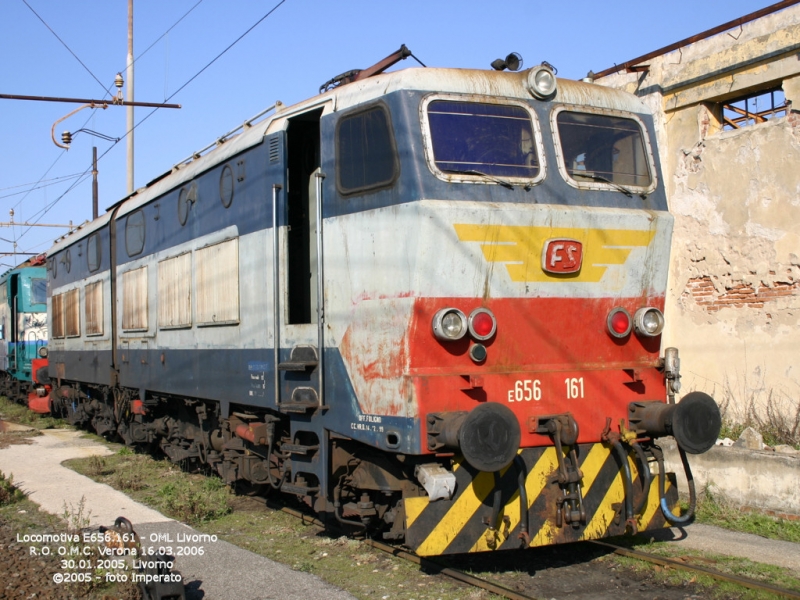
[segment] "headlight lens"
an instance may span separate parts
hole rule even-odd
[[[456,312],[450,312],[445,314],[442,320],[442,327],[444,332],[447,337],[453,339],[461,337],[463,329],[463,320]]]
[[[467,330],[467,320],[465,314],[458,309],[452,308],[445,308],[437,312],[433,319],[432,326],[435,337],[442,341],[454,341],[463,338]]]
[[[649,337],[653,337],[659,335],[663,330],[665,322],[663,314],[659,309],[650,307],[641,308],[635,313],[634,320],[634,327],[637,333]]]
[[[48,350],[47,346],[40,346],[37,352],[40,358],[47,358],[48,354]]]
[[[557,84],[555,75],[551,69],[544,65],[540,65],[530,70],[527,78],[528,88],[531,94],[538,99],[542,100],[550,98],[556,91]]]

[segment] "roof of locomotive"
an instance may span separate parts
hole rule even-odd
[[[290,106],[276,103],[276,110],[261,121],[243,130],[243,132],[220,143],[211,151],[189,162],[177,165],[114,205],[121,205],[116,217],[123,216],[246,150],[262,142],[266,134],[286,128],[288,119],[308,110],[321,107],[324,114],[343,111],[393,92],[404,90],[490,96],[533,100],[526,83],[529,70],[517,72],[486,70],[443,68],[409,68],[374,76],[338,87]],[[611,109],[641,114],[651,114],[651,110],[636,96],[622,91],[583,82],[558,78],[556,95],[545,102]],[[104,215],[59,239],[49,251],[49,256],[102,227],[109,221],[111,209]]]

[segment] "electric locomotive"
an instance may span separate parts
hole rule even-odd
[[[336,77],[315,97],[292,106],[278,104],[118,203],[92,223],[58,241],[48,255],[51,407],[73,421],[142,448],[159,448],[176,463],[215,470],[226,482],[286,493],[354,534],[381,536],[427,555],[506,549],[598,538],[685,521],[691,516],[678,514],[675,475],[665,472],[656,438],[674,434],[683,454],[703,452],[715,442],[721,420],[714,400],[696,391],[675,403],[681,381],[677,349],[660,349],[672,222],[667,206],[650,111],[639,99],[624,92],[557,78],[548,63],[523,72],[414,68],[385,73],[385,67],[410,54],[405,47],[373,68]]]
[[[38,385],[35,371],[47,364],[43,358],[47,356],[47,323],[46,319],[47,281],[44,256],[35,256],[0,276],[0,394],[10,398],[26,400],[32,410],[40,409],[47,413],[49,407],[44,386]]]

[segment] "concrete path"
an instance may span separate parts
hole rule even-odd
[[[295,599],[302,600],[354,600],[353,596],[307,573],[297,572],[286,566],[220,540],[212,541],[202,538],[199,532],[137,502],[104,484],[100,484],[61,465],[64,460],[112,453],[104,445],[81,437],[81,432],[66,430],[44,430],[42,436],[31,438],[32,444],[13,444],[0,449],[0,472],[13,475],[15,483],[46,512],[62,516],[65,507],[74,512],[83,500],[83,515],[88,517],[92,526],[112,525],[117,517],[124,516],[132,522],[144,545],[190,548],[190,554],[176,557],[174,568],[182,574],[188,600],[222,600],[230,597],[239,600]]]
[[[695,523],[685,528],[675,528],[641,534],[648,539],[653,538],[658,541],[669,541],[673,544],[691,549],[722,555],[745,558],[755,562],[770,564],[790,569],[800,574],[800,544],[764,538],[756,535],[731,531],[712,526]]]

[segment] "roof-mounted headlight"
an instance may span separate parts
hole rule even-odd
[[[461,339],[467,333],[468,325],[466,316],[461,310],[454,308],[446,308],[438,311],[433,318],[432,326],[433,332],[436,338],[442,341],[455,341]]]
[[[544,100],[551,98],[556,93],[557,85],[555,73],[550,65],[542,64],[529,70],[527,77],[527,86],[531,94],[537,99]]]

